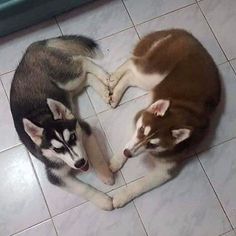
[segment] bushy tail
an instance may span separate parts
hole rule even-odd
[[[101,52],[96,42],[91,39],[84,36],[69,35],[67,36],[61,36],[56,38],[48,39],[46,42],[47,47],[56,48],[60,50],[73,56],[79,55],[93,58],[100,54],[101,54]]]

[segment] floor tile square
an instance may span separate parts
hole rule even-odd
[[[226,59],[216,40],[213,35],[198,6],[196,4],[191,6],[187,7],[161,17],[140,25],[136,28],[141,36],[142,36],[154,31],[162,30],[170,28],[182,28],[187,30],[191,32],[206,48],[212,56],[217,64],[224,63]]]
[[[4,152],[0,152],[0,164],[1,168],[0,177],[0,194],[1,198],[0,205],[0,235],[9,235],[24,229],[49,218],[49,214],[42,194],[37,181],[33,170],[30,161],[28,154],[22,145]]]
[[[58,36],[61,34],[59,29],[54,20],[49,20],[51,21],[44,22],[26,29],[9,35],[5,37],[0,38],[0,74],[2,74],[10,71],[15,70],[26,48],[33,42],[41,40],[47,38]]]
[[[215,147],[199,155],[200,160],[219,198],[230,220],[234,227],[236,227],[236,200],[235,202],[236,194],[236,188],[235,190],[236,182],[236,161],[235,156],[236,146],[236,141],[235,139]]]
[[[236,19],[236,1],[234,0],[214,0],[216,1],[208,0],[204,0],[199,3],[201,8],[216,36],[220,43],[228,58],[229,59],[236,58],[236,47],[234,38],[236,37],[236,29],[235,25]]]
[[[1,116],[0,129],[0,134],[1,132],[0,139],[0,151],[2,151],[10,148],[19,144],[20,144],[20,142],[17,133],[16,133],[12,117],[10,109],[9,101],[8,100],[4,90],[0,82],[0,112]]]
[[[74,236],[77,231],[80,235],[93,236],[97,235],[110,236],[129,236],[133,235],[138,236],[146,236],[145,232],[142,226],[141,222],[133,204],[133,203],[128,204],[125,208],[120,209],[109,212],[110,211],[103,211],[96,208],[95,206],[88,202],[82,205],[62,214],[55,217],[54,220],[56,228],[58,232],[59,236]]]
[[[135,24],[141,23],[143,22],[159,16],[175,10],[181,8],[190,4],[194,3],[194,0],[167,0],[169,1],[161,0],[144,0],[146,1],[140,0],[124,0],[124,2],[131,16],[131,17]]]
[[[121,1],[113,0],[114,1],[104,0],[99,0],[89,3],[70,12],[60,16],[57,18],[60,26],[64,34],[80,34],[91,37],[94,39],[100,39],[120,31],[128,28],[132,26],[132,24],[126,11]]]
[[[11,83],[15,72],[14,71],[9,73],[8,73],[0,76],[0,80],[1,79],[5,90],[7,95],[8,99],[10,98],[10,93]]]
[[[174,236],[196,236],[219,235],[230,230],[231,227],[214,193],[197,159],[195,159],[186,165],[180,174],[173,180],[150,192],[143,195],[135,200],[135,204],[138,210],[143,222],[149,236],[163,235]]]

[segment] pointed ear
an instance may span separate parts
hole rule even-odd
[[[43,128],[39,127],[34,124],[29,120],[25,118],[23,118],[23,123],[25,132],[28,134],[31,139],[36,145],[40,146],[40,145],[42,141]]]
[[[172,132],[172,136],[176,139],[175,142],[177,144],[185,140],[190,137],[192,130],[188,128],[183,128],[179,129],[173,130],[170,132]]]
[[[158,99],[155,103],[151,104],[147,110],[157,116],[164,116],[170,105],[170,101],[169,100],[165,100],[161,99],[159,101]]]
[[[49,108],[53,115],[53,117],[55,120],[60,119],[69,120],[74,119],[74,117],[70,110],[61,103],[61,102],[48,98],[47,101],[47,105],[48,103]]]

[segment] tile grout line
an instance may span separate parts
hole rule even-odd
[[[104,127],[103,127],[101,122],[100,121],[99,117],[97,116],[98,121],[103,131],[108,144],[110,149],[111,149],[112,153],[112,155],[114,155],[114,151],[110,142],[108,138],[105,130]],[[117,173],[119,172],[121,174],[121,178],[122,177],[125,184],[126,186],[127,184],[123,174],[121,170],[120,169]]]
[[[91,201],[87,200],[84,202],[80,203],[77,205],[69,208],[65,210],[54,215],[53,216],[54,218],[63,214],[70,211],[70,210],[74,210],[72,209],[77,208],[85,204],[91,203],[92,205]],[[111,192],[116,190],[125,186],[125,184],[122,184],[122,185],[118,187],[113,189],[106,192],[105,193],[107,194]],[[99,210],[103,210],[101,209],[97,207]]]
[[[3,153],[10,150],[20,146],[22,145],[25,146],[21,143],[17,144],[13,146],[7,148],[0,151],[0,153]]]
[[[135,100],[145,96],[149,94],[147,93],[144,94],[139,96],[126,101],[124,101],[124,102],[119,104],[116,108],[117,108],[123,105]],[[110,109],[109,107],[108,109],[98,112],[95,114],[99,115],[105,112],[110,111],[114,108]]]
[[[58,27],[60,31],[62,36],[64,35],[62,30],[56,17],[55,15],[54,17],[53,17],[56,23],[56,24]]]
[[[232,230],[234,229],[232,224],[227,214],[225,209],[224,209],[223,205],[220,200],[218,195],[213,185],[210,180],[210,179],[205,170],[200,159],[199,160],[199,156],[200,155],[196,154],[197,158],[202,169],[209,183],[212,188],[212,190],[213,190],[218,201],[228,221],[231,227],[231,231]]]
[[[194,2],[190,4],[184,6],[168,12],[152,18],[139,23],[135,24],[135,26],[138,26],[148,22],[162,17],[172,13],[186,8],[194,5],[198,5],[196,4],[198,3]]]
[[[229,63],[232,69],[236,76],[236,71],[233,66],[232,63],[231,59],[229,62]]]
[[[227,62],[229,62],[229,58],[227,56],[220,43],[218,40],[218,39],[215,34],[212,28],[205,15],[200,6],[199,2],[197,1],[196,3],[198,7],[206,22],[212,33],[218,44],[224,55],[227,60]]]
[[[235,232],[234,229],[232,230],[230,230],[224,233],[219,235],[220,236],[226,236],[226,234],[233,232]]]
[[[133,25],[134,29],[135,30],[137,35],[140,41],[141,38],[138,32],[133,20],[130,13],[129,13],[128,9],[125,4],[124,1],[125,0],[121,0],[121,2],[122,2],[125,9]]]
[[[43,220],[28,227],[18,231],[14,233],[9,235],[10,236],[15,236],[17,234],[21,233],[34,227],[47,221],[51,219],[49,218],[45,220]]]
[[[133,205],[138,215],[141,222],[141,224],[145,232],[146,236],[148,236],[148,234],[145,226],[140,214],[136,205],[135,204],[134,200],[132,200]]]
[[[4,85],[2,79],[0,77],[0,84],[1,84],[6,97],[8,101],[9,104],[9,99]]]
[[[15,69],[5,72],[1,73],[3,74],[0,73],[0,76],[2,76],[10,73],[15,71],[17,69]]]
[[[94,39],[96,41],[100,41],[104,39],[106,39],[115,35],[123,32],[127,30],[129,30],[135,27],[133,26],[134,25],[130,26],[124,29],[120,30],[116,32],[103,37],[102,38]]]
[[[194,152],[198,155],[199,154],[201,154],[210,150],[221,145],[223,145],[223,144],[236,139],[236,137],[232,137],[232,138],[227,139],[217,144],[213,145],[209,147],[203,148],[203,150],[201,150]]]
[[[30,161],[31,165],[32,168],[37,181],[40,188],[41,193],[43,197],[48,210],[49,215],[53,225],[55,231],[57,236],[59,235],[56,228],[53,218],[53,217],[50,211],[49,206],[44,193],[43,190],[43,189],[40,182],[36,171],[32,160],[30,155],[28,151],[27,149],[27,151],[28,157]]]

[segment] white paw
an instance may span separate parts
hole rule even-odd
[[[110,93],[108,87],[105,87],[103,91],[103,100],[104,100],[106,104],[110,104],[110,98],[111,100],[110,95]]]
[[[108,86],[110,86],[110,74],[108,72],[104,71],[104,73],[102,81],[104,81],[104,83]]]
[[[122,166],[124,162],[122,161],[124,160],[121,160],[115,157],[113,157],[110,161],[110,167],[109,165],[110,170],[114,173],[121,169]]]
[[[110,104],[112,108],[118,107],[117,106],[119,102],[119,100],[116,96],[112,95],[110,98]]]
[[[116,208],[120,208],[122,207],[132,200],[132,198],[128,193],[128,191],[126,187],[124,188],[116,194],[113,197],[113,207]]]
[[[109,196],[103,193],[99,193],[94,196],[94,201],[93,199],[94,204],[98,206],[100,208],[107,211],[110,211],[114,209],[113,206],[112,198]]]
[[[110,78],[109,79],[109,87],[113,89],[117,84],[118,83],[120,79],[115,75],[117,74],[111,74]]]
[[[107,185],[114,185],[115,181],[115,179],[113,173],[109,173],[109,175],[101,175],[99,176],[103,183]]]

